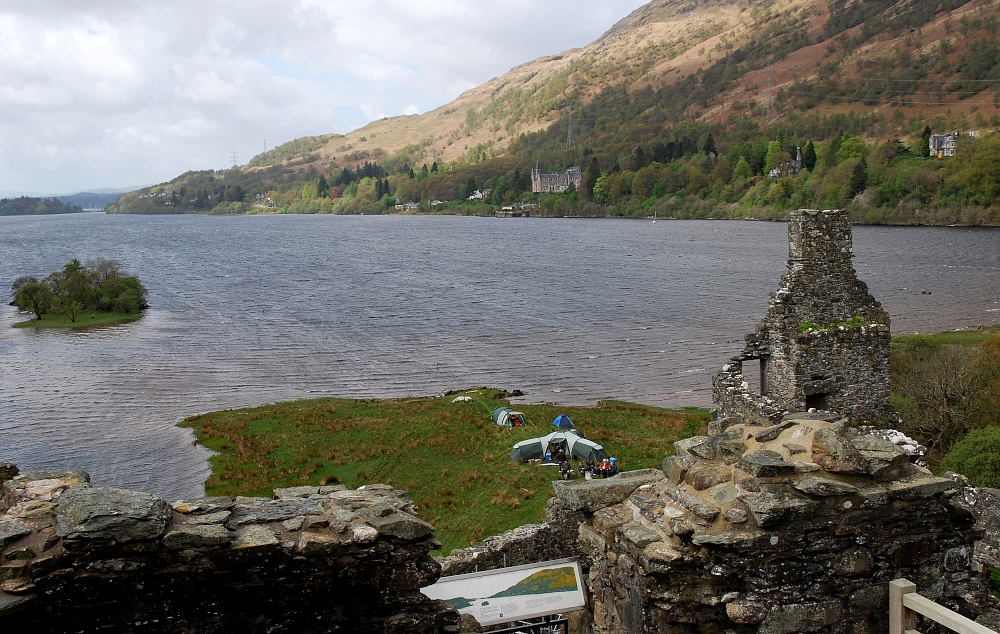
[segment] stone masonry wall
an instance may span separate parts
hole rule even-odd
[[[595,510],[580,530],[580,546],[587,554],[596,634],[619,632],[668,634],[696,632],[789,634],[803,632],[858,634],[888,631],[887,586],[891,579],[905,577],[916,582],[921,593],[993,628],[1000,626],[1000,615],[974,557],[977,541],[985,532],[987,511],[995,513],[996,501],[969,489],[961,479],[937,478],[910,463],[906,454],[885,439],[858,434],[845,424],[801,417],[768,427],[744,423],[732,424],[711,435],[678,442],[676,455],[665,460],[665,478],[639,487],[625,502]]]
[[[105,487],[91,487],[85,473],[50,472],[19,475],[4,483],[0,523],[0,631],[89,632],[292,632],[433,633],[458,631],[458,615],[450,605],[426,599],[418,590],[437,581],[441,566],[428,555],[439,544],[430,525],[415,517],[415,508],[406,493],[378,484],[354,492],[341,487],[302,487],[275,491],[276,499],[216,497],[170,504],[150,494]]]
[[[768,311],[755,332],[747,335],[745,349],[714,382],[715,405],[723,415],[753,415],[745,411],[759,388],[743,385],[740,363],[753,359],[763,360],[763,390],[756,396],[770,399],[761,415],[775,421],[774,409],[786,413],[813,408],[844,413],[851,421],[893,423],[898,419],[888,403],[890,324],[888,315],[869,292],[865,283],[859,280],[851,263],[853,252],[850,226],[845,210],[799,210],[790,216],[788,271],[770,299]]]

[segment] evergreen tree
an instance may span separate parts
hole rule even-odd
[[[648,162],[645,153],[641,145],[634,148],[632,155],[633,171],[637,171],[647,166]]]
[[[807,143],[803,151],[802,157],[803,161],[803,167],[811,172],[814,170],[817,160],[815,149],[813,142],[810,139]]]
[[[594,188],[601,173],[599,163],[596,157],[592,157],[590,164],[584,173],[580,195],[586,200],[593,200],[593,196]]]
[[[710,155],[718,155],[713,135],[709,133],[707,138],[703,147],[703,153]]]
[[[868,177],[867,162],[863,155],[854,167],[849,184],[850,194],[852,197],[864,191],[867,187]]]
[[[322,198],[326,198],[329,194],[329,185],[324,175],[321,174],[318,181],[317,188],[317,197]]]
[[[922,152],[921,156],[926,157],[930,157],[930,146],[929,144],[932,133],[931,127],[927,126],[926,125],[922,133]]]
[[[431,173],[437,173],[438,171],[438,165],[436,161],[435,160],[432,164],[431,169]]]
[[[827,168],[831,168],[837,166],[837,154],[844,140],[843,136],[839,135],[832,139],[827,149],[827,152],[824,158],[824,163]]]

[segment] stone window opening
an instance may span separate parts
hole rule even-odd
[[[819,393],[817,394],[807,395],[805,405],[807,410],[825,410],[829,409],[828,401],[830,395],[826,393]]]
[[[744,360],[741,370],[743,374],[743,379],[750,391],[766,396],[766,375],[765,371],[766,365],[766,360],[762,357],[751,357]]]

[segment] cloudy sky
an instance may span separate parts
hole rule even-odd
[[[239,165],[267,148],[301,136],[350,131],[381,117],[426,112],[524,61],[588,44],[646,0],[351,0],[23,0],[0,0],[0,195],[69,193],[102,187],[123,188],[164,182],[187,170],[229,168],[235,153]]]

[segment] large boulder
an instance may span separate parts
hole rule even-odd
[[[552,482],[556,494],[568,510],[591,512],[621,503],[628,498],[641,486],[662,481],[665,477],[663,471],[656,469],[645,469],[620,473],[610,478],[570,481],[558,480]]]
[[[67,489],[59,498],[57,517],[57,535],[69,541],[88,540],[104,540],[114,543],[154,540],[162,536],[171,517],[171,509],[164,500],[148,493],[127,490],[111,487],[78,487]]]

